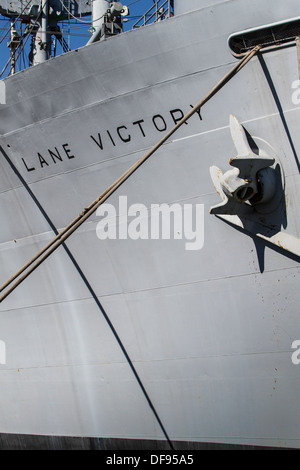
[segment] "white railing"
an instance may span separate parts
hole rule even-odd
[[[139,20],[133,25],[133,29],[141,27],[151,23],[161,21],[174,15],[173,0],[157,0],[149,10],[145,12],[145,14],[141,16]]]

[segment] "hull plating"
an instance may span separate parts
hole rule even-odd
[[[184,441],[282,447],[299,447],[299,367],[292,362],[292,342],[299,339],[299,258],[209,214],[209,208],[221,201],[208,174],[212,164],[227,170],[229,159],[236,155],[229,128],[229,114],[234,114],[257,142],[265,142],[274,149],[286,180],[286,231],[299,238],[299,107],[293,98],[292,84],[298,79],[296,46],[292,46],[255,57],[233,80],[196,114],[108,200],[119,211],[119,196],[126,196],[128,207],[139,202],[148,210],[153,203],[204,205],[204,244],[200,250],[187,250],[184,238],[156,239],[98,239],[96,232],[99,217],[95,213],[67,242],[67,250],[62,246],[0,305],[0,338],[6,345],[6,363],[0,366],[1,394],[0,411],[1,433],[151,440]],[[0,119],[1,138],[0,207],[1,219],[1,284],[53,237],[53,228],[62,229],[169,130],[235,63],[226,42],[232,32],[283,19],[279,3],[254,14],[256,3],[227,1],[83,48],[5,80]],[[296,2],[290,1],[284,5],[286,17],[295,17]]]

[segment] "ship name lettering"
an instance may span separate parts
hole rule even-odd
[[[68,143],[65,143],[60,146],[56,146],[51,149],[47,149],[48,154],[45,157],[45,153],[37,152],[36,165],[40,168],[48,167],[51,164],[56,164],[59,162],[63,162],[65,158],[72,159],[76,157],[72,152]],[[25,167],[28,172],[35,171],[37,166],[33,166],[27,162],[24,158],[22,158],[23,164],[24,162]]]
[[[108,145],[115,147],[121,143],[125,144],[131,142],[138,135],[145,138],[151,130],[161,133],[166,131],[181,121],[184,116],[183,110],[179,108],[174,108],[164,114],[158,113],[146,119],[140,118],[133,121],[129,124],[121,124],[113,130],[111,129],[102,130],[90,136],[95,145],[102,151]],[[57,145],[42,151],[37,152],[32,158],[21,158],[27,172],[31,172],[37,169],[44,169],[57,164],[65,160],[76,158],[70,147],[69,143]],[[200,108],[195,113],[202,122],[202,117],[200,113]],[[192,104],[189,108],[195,108]],[[187,121],[184,125],[188,125]]]
[[[169,111],[168,118],[162,114],[156,114],[146,122],[145,119],[138,119],[127,125],[123,124],[112,130],[107,129],[90,136],[93,142],[103,151],[107,141],[115,147],[119,141],[119,143],[128,143],[132,141],[135,135],[135,131],[144,138],[146,137],[147,129],[149,130],[149,123],[151,122],[152,128],[159,132],[163,132],[167,131],[170,124],[172,126],[177,124],[184,116],[184,112],[180,108],[176,108]],[[201,121],[202,117],[200,113],[200,109],[195,111]],[[190,104],[191,109],[195,107]],[[188,121],[184,123],[188,126]]]

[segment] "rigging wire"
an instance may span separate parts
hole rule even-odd
[[[241,70],[250,60],[260,50],[262,46],[257,46],[252,49],[238,62],[234,66],[181,120],[155,145],[142,157],[136,162],[124,173],[93,202],[87,207],[47,245],[29,261],[14,275],[0,287],[0,292],[4,291],[13,281],[17,280],[5,293],[0,296],[0,303],[44,261],[74,232],[82,225],[85,220],[89,218],[104,201],[112,194],[150,157],[193,115],[199,110]]]
[[[16,17],[15,21],[12,23],[11,24],[10,28],[8,29],[6,33],[0,41],[0,45],[2,43],[5,38],[8,34],[12,30],[16,23],[21,17],[24,12],[28,6],[30,4],[31,0],[28,0],[27,4],[25,6],[21,12],[18,17]]]
[[[30,29],[27,33],[22,36],[22,44],[20,48],[20,50],[15,59],[15,61],[17,61],[24,50],[26,44],[30,36],[31,31],[33,30],[41,16],[44,8],[47,2],[47,0],[45,0],[43,4],[41,4],[41,9],[33,24],[30,25]],[[11,61],[11,57],[10,57],[1,73],[0,74],[0,78],[1,78],[4,72]],[[12,70],[12,65],[8,74],[9,75],[11,74]],[[22,12],[24,12],[26,8],[24,8]],[[23,41],[24,37],[26,37],[25,41]],[[29,3],[29,1],[26,6],[27,7]],[[20,18],[21,14],[19,17]]]
[[[86,24],[90,24],[92,21],[92,23],[101,19],[106,15],[104,14],[100,17],[96,19],[89,21],[82,20],[77,17],[71,13],[65,5],[62,0],[60,0],[60,2],[63,8],[65,9],[69,16],[73,18],[82,23]]]
[[[24,51],[25,46],[30,36],[30,32],[29,32],[27,33],[26,33],[25,37],[26,37],[25,41],[22,41],[22,47],[21,45],[20,50],[15,59],[16,61],[18,60],[20,56]],[[9,76],[10,75],[12,71],[12,66],[9,72]]]
[[[198,103],[195,107],[180,120],[164,137],[133,165],[117,180],[98,198],[87,208],[80,214],[76,221],[71,222],[62,232],[58,233],[54,226],[54,231],[57,235],[42,251],[1,287],[0,292],[4,289],[18,277],[28,266],[32,265],[30,269],[5,293],[0,298],[0,303],[32,272],[54,251],[61,245],[65,246],[64,242],[97,208],[101,204],[113,193],[152,155],[198,110],[205,104],[248,63],[249,60],[260,50],[261,46],[256,46],[227,73]],[[155,415],[158,422],[172,450],[174,450],[172,443],[150,399],[132,362],[123,344],[111,322],[99,301],[96,295],[92,290],[82,271],[80,270],[84,278],[86,284],[102,312],[118,342],[147,400],[150,407]],[[71,258],[76,263],[77,269],[80,269],[70,251],[65,247]],[[39,256],[39,259],[36,264],[32,264]],[[50,245],[51,249],[47,251]],[[5,157],[3,149],[2,152]]]
[[[1,26],[0,31],[3,31],[3,34],[4,36],[0,38],[0,46],[1,44],[5,38],[8,32],[9,29],[10,31],[11,24],[11,20],[7,19],[9,18],[0,17],[1,20],[4,21],[5,21],[5,23],[4,27],[2,27]]]
[[[68,13],[69,17],[74,19],[77,23],[73,23],[73,27],[76,31],[72,32],[68,32],[68,36],[85,37],[87,38],[91,36],[88,32],[84,33],[79,33],[77,32],[81,28],[85,28],[85,25],[89,25],[99,20],[105,16],[105,14],[96,19],[90,19],[89,21],[85,21],[73,15],[63,2],[63,0],[59,0],[64,10]],[[47,0],[43,3],[45,4],[41,5],[41,10],[34,23],[26,34],[22,33],[22,27],[21,29],[21,43],[20,50],[15,59],[17,62],[22,52],[23,56],[24,65],[25,64],[24,53],[25,46],[28,40],[28,37],[42,14],[42,10],[45,5]],[[32,0],[28,0],[17,17],[10,23],[10,27],[6,28],[0,28],[6,30],[6,32],[0,40],[0,45],[15,26],[25,12],[29,5]],[[11,61],[11,56],[5,64],[0,74],[0,79],[5,72]],[[140,16],[128,16],[126,21],[133,21]],[[62,47],[62,51],[66,52],[65,44],[63,45],[59,39],[59,41]],[[142,0],[136,0],[131,2],[128,6],[132,5],[141,1]],[[12,66],[7,74],[10,75],[12,71]],[[28,35],[25,41],[23,39]],[[0,19],[4,21],[4,18],[0,18]],[[53,33],[53,31],[49,31],[49,33]],[[61,41],[64,41],[63,37]]]
[[[33,24],[30,25],[29,31],[25,34],[21,34],[21,44],[19,52],[14,60],[17,61],[22,53],[24,55],[24,49],[27,42],[32,31],[41,17],[43,9],[47,2],[47,0],[44,0],[44,4],[42,0],[41,1],[41,7],[40,11]],[[14,21],[10,23],[10,27],[6,28],[6,32],[0,41],[0,45],[15,26],[25,12],[29,5],[32,0],[28,0],[24,7],[22,9],[18,16],[14,20]],[[60,2],[69,15],[74,18],[79,22],[87,24],[91,24],[92,21],[86,21],[81,20],[73,15],[72,14],[63,3],[62,0]],[[11,57],[10,56],[0,73],[0,79],[5,72],[11,61]],[[61,44],[63,52],[67,52],[65,44]],[[10,75],[12,71],[12,66],[7,74]],[[85,37],[90,37],[87,33]],[[100,19],[105,15],[103,15],[98,19]],[[53,31],[49,31],[49,33],[53,33]],[[97,20],[92,20],[97,22]],[[26,38],[24,42],[25,36]]]
[[[128,7],[132,5],[141,1],[142,0],[135,0],[135,1],[127,5]]]

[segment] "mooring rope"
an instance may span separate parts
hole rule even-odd
[[[144,155],[136,162],[124,173],[108,188],[95,200],[87,207],[66,227],[17,272],[0,287],[0,292],[7,288],[12,282],[19,278],[0,298],[0,303],[10,294],[40,265],[73,233],[95,212],[97,208],[125,182],[139,167],[163,145],[182,125],[198,111],[227,83],[240,71],[261,48],[261,46],[256,46],[245,55],[199,102],[158,142]]]

